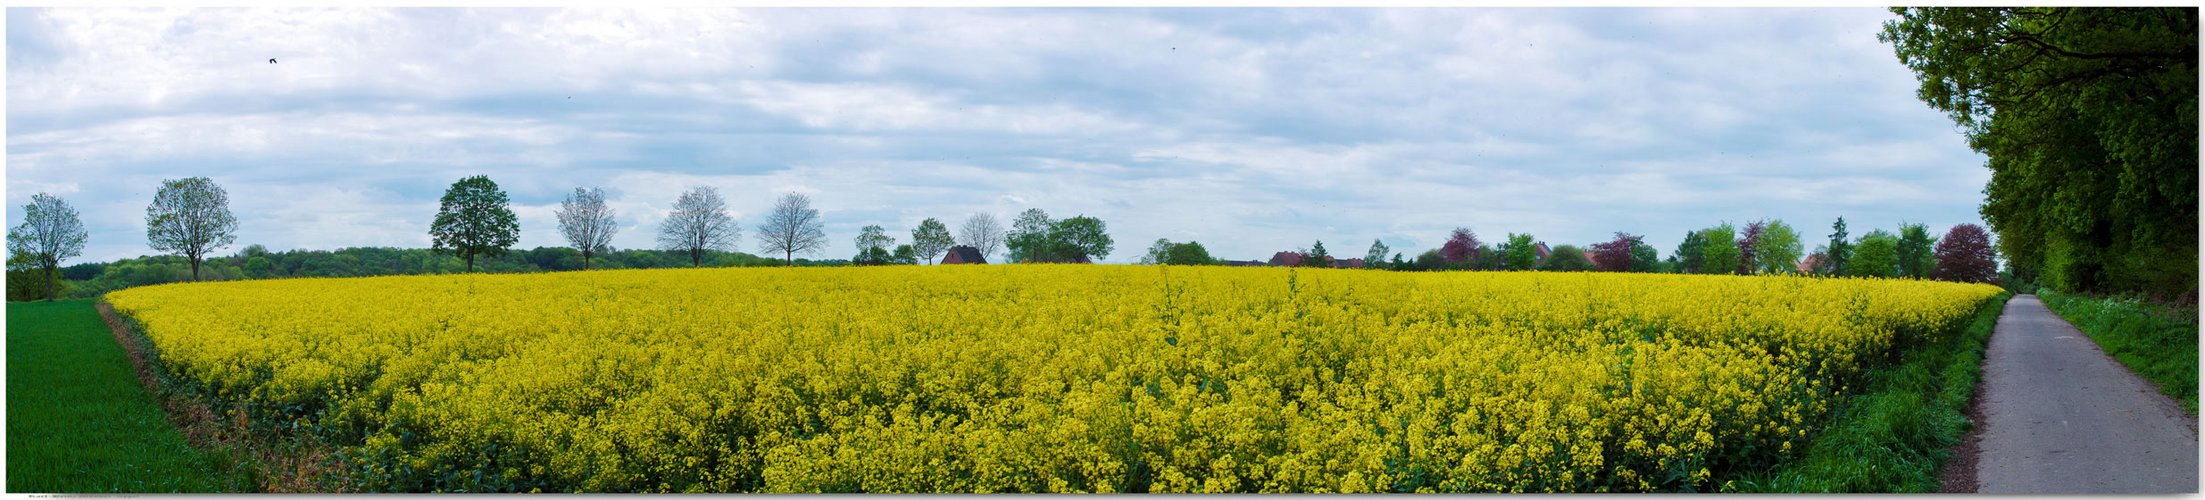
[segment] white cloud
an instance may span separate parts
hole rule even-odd
[[[868,223],[903,231],[931,216],[954,226],[976,211],[1008,219],[1027,208],[1105,218],[1120,246],[1111,261],[1131,261],[1154,238],[1199,239],[1220,257],[1258,259],[1323,238],[1341,254],[1379,237],[1410,256],[1466,225],[1490,240],[1521,231],[1558,243],[1592,243],[1620,229],[1665,249],[1689,228],[1772,216],[1813,229],[1842,214],[1857,228],[1973,222],[1986,172],[1944,118],[1913,99],[1914,79],[1873,36],[1887,14],[1877,9],[1163,9],[16,9],[10,9],[8,192],[10,213],[38,191],[60,192],[87,215],[95,260],[143,254],[142,207],[160,180],[207,174],[228,187],[241,217],[241,241],[282,249],[426,244],[426,224],[443,189],[462,175],[488,174],[511,193],[523,225],[522,246],[561,245],[550,212],[576,186],[604,186],[622,224],[616,247],[651,248],[657,223],[683,189],[718,186],[747,232],[782,191],[810,194],[838,244]]]

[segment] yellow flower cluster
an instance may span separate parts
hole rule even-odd
[[[1848,384],[1887,359],[1898,345],[1955,333],[1996,287],[1919,281],[1585,273],[1391,273],[1353,270],[1202,267],[1018,265],[848,268],[599,271],[529,275],[460,275],[176,284],[115,291],[106,300],[141,323],[170,371],[224,400],[318,431],[343,447],[356,487],[387,490],[914,492],[1330,492],[1625,491],[1706,489],[1712,475],[1767,466],[1800,450]]]

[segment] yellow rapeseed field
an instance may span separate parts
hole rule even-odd
[[[106,299],[139,323],[173,376],[267,426],[305,428],[340,447],[353,488],[403,491],[1376,492],[1705,490],[1717,473],[1766,467],[1800,451],[1848,384],[1907,344],[1956,333],[1997,287],[1917,281],[1584,273],[1417,273],[1271,268],[1017,265],[849,268],[668,270],[281,280],[165,285],[113,292]]]

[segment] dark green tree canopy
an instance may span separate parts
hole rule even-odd
[[[1992,175],[1981,211],[2018,276],[2041,275],[2044,284],[2066,291],[2144,291],[2161,295],[2196,294],[2198,162],[2197,8],[1935,7],[1893,9],[1901,18],[1886,23],[1880,37],[1919,78],[1919,99],[1948,115],[1966,131],[1971,147],[1987,156]],[[1833,260],[1846,260],[1833,246]]]
[[[508,195],[486,176],[479,175],[464,178],[454,183],[442,197],[439,211],[431,225],[432,250],[449,251],[467,261],[468,272],[473,272],[475,257],[503,255],[507,248],[516,243],[519,229],[516,216],[509,206]]]

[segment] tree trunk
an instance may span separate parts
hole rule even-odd
[[[583,270],[588,270],[590,266],[591,252],[586,251],[582,253],[584,260],[584,265]]]
[[[793,251],[791,250],[789,251],[785,251],[785,267],[793,267]]]
[[[467,273],[472,273],[474,268],[474,254],[468,254],[465,258],[467,265]]]
[[[692,267],[701,267],[701,248],[692,248],[689,253],[692,255]]]
[[[197,257],[193,257],[189,258],[192,269],[193,277],[193,281],[196,282],[201,280],[200,275],[200,268],[201,260]]]
[[[57,292],[56,287],[57,283],[54,276],[56,270],[54,266],[45,266],[46,276],[46,281],[48,292],[47,301],[51,302],[56,299]]]

